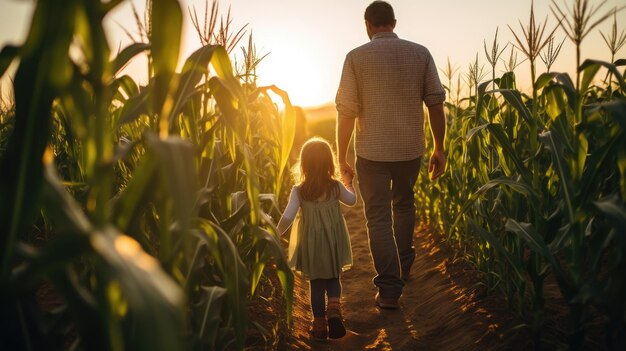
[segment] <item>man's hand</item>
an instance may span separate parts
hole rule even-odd
[[[346,162],[342,162],[339,164],[341,180],[344,185],[351,184],[355,173],[354,172],[353,168]]]
[[[440,149],[435,149],[430,159],[429,166],[430,179],[433,180],[439,177],[444,173],[446,165],[446,157],[444,152]]]

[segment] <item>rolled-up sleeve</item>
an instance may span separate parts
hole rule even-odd
[[[424,80],[424,101],[427,106],[430,106],[443,103],[445,100],[446,94],[444,89],[440,81],[438,74],[437,69],[431,54],[429,52],[428,55],[426,69]]]
[[[358,95],[358,88],[356,76],[351,56],[348,54],[344,62],[341,78],[335,101],[338,114],[339,117],[344,118],[355,118],[359,115],[360,105]]]

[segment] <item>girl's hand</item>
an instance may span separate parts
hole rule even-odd
[[[352,167],[346,162],[340,162],[339,166],[342,179],[346,176],[349,176],[350,178],[354,177],[355,172],[354,171]]]
[[[342,174],[341,180],[342,184],[348,189],[353,189],[353,176],[343,175]]]

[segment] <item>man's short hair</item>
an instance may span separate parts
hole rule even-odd
[[[394,12],[392,6],[388,3],[384,1],[374,1],[366,8],[364,18],[375,27],[385,26],[390,25],[394,25],[395,19]]]

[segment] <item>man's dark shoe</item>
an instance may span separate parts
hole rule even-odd
[[[376,305],[382,309],[387,309],[394,310],[399,308],[398,298],[390,298],[382,297],[377,293],[375,297]]]

